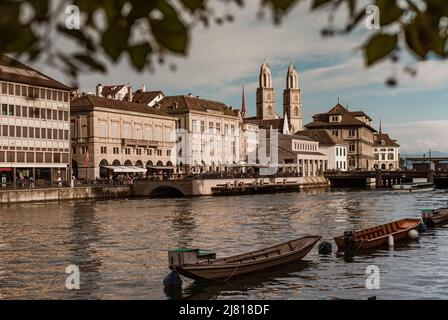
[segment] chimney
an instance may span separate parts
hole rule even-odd
[[[128,101],[132,102],[133,96],[132,86],[128,83],[127,85],[128,93]]]
[[[142,92],[146,92],[146,87],[143,83],[142,87],[141,91],[142,89]]]
[[[178,103],[176,102],[174,102],[173,107],[173,109],[178,109]]]
[[[103,86],[100,84],[99,83],[96,87],[96,96],[101,97],[102,95]]]
[[[188,97],[193,97],[192,93],[190,93],[189,92]]]

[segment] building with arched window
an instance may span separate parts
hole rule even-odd
[[[156,108],[142,104],[116,99],[109,99],[92,95],[86,95],[71,101],[72,156],[77,165],[78,178],[82,179],[86,178],[93,179],[105,174],[100,168],[108,168],[108,175],[121,172],[132,173],[144,173],[148,165],[156,163],[166,166],[168,162],[175,163],[176,147],[175,141],[176,131],[176,119]]]

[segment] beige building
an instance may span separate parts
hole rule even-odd
[[[399,144],[397,144],[396,140],[391,139],[388,134],[382,133],[380,128],[380,133],[374,134],[374,149],[375,167],[384,170],[396,170],[400,168],[399,159]]]
[[[280,167],[283,165],[291,165],[288,169],[294,169],[301,177],[319,176],[328,169],[328,156],[320,152],[319,142],[305,136],[286,134],[279,134],[278,139],[278,158]]]
[[[317,114],[313,116],[313,121],[305,126],[306,129],[325,129],[333,135],[345,141],[348,146],[348,170],[360,169],[371,170],[374,166],[374,158],[373,154],[374,144],[374,134],[376,131],[372,126],[372,119],[362,111],[350,111],[338,103],[338,104],[326,113]]]
[[[69,178],[70,150],[69,125],[69,99],[71,88],[5,55],[0,55],[0,188],[28,184],[33,180],[36,185],[48,185],[52,183],[65,181]]]
[[[178,128],[183,130],[183,134],[178,137],[177,155],[179,168],[183,172],[223,171],[231,165],[237,163],[241,160],[241,131],[242,117],[240,111],[227,106],[220,102],[200,98],[188,95],[186,96],[168,96],[164,98],[159,102],[160,110],[176,118]]]
[[[147,169],[152,170],[173,170],[176,160],[175,143],[176,119],[156,108],[151,108],[141,104],[120,100],[108,99],[91,95],[87,95],[71,101],[71,122],[73,169],[75,176],[80,179],[91,179],[124,173],[146,173]]]

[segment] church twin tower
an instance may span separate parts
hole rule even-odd
[[[302,114],[302,97],[298,82],[298,73],[293,64],[292,63],[288,69],[286,80],[286,88],[283,94],[283,114],[289,124],[289,130],[293,133],[302,130],[303,121]],[[265,120],[280,119],[276,112],[276,98],[275,91],[272,84],[272,75],[270,67],[266,62],[261,67],[259,78],[259,86],[257,89],[256,99],[257,117],[259,119]]]

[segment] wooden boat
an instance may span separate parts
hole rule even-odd
[[[297,261],[305,257],[320,239],[320,236],[305,236],[300,238],[270,247],[246,253],[219,259],[208,259],[203,261],[199,258],[194,262],[191,253],[188,263],[176,264],[187,260],[178,254],[176,258],[176,251],[170,251],[169,258],[170,268],[176,269],[180,274],[193,279],[222,280],[227,280],[231,278],[283,265]]]
[[[389,235],[392,235],[395,243],[408,239],[408,232],[413,229],[417,229],[422,221],[421,219],[414,219],[406,218],[381,225],[365,229],[345,232],[343,236],[334,238],[339,251],[356,251],[380,248],[383,247],[388,247],[388,243]]]
[[[422,192],[433,191],[434,189],[434,184],[432,183],[407,183],[403,184],[393,185],[392,190],[398,192]]]
[[[440,208],[438,209],[423,209],[422,212],[422,217],[423,221],[426,225],[431,227],[448,223],[448,208]]]

